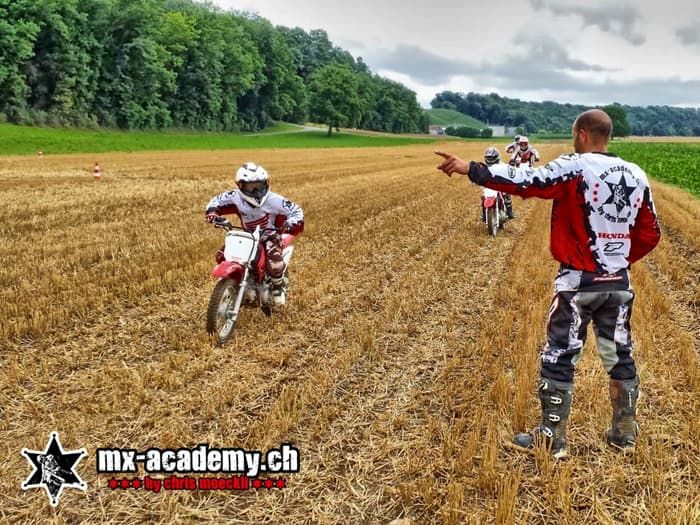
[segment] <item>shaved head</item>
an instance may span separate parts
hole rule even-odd
[[[576,119],[573,126],[575,130],[585,130],[591,137],[596,142],[602,141],[607,143],[610,138],[612,131],[612,122],[609,116],[603,110],[597,109],[591,109],[580,114]]]

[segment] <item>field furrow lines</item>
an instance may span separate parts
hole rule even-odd
[[[570,458],[561,462],[520,454],[505,446],[514,433],[533,427],[540,413],[535,391],[555,268],[549,249],[550,202],[513,199],[519,218],[491,239],[478,219],[481,189],[462,177],[447,178],[436,171],[432,144],[392,148],[138,153],[7,158],[0,170],[0,250],[4,255],[0,286],[0,457],[4,458],[0,489],[0,521],[41,523],[45,493],[20,490],[28,465],[19,450],[43,446],[50,431],[58,431],[65,446],[86,447],[91,454],[79,465],[89,491],[67,491],[53,517],[61,523],[232,523],[387,524],[398,517],[414,524],[501,523],[694,523],[699,516],[700,422],[699,302],[700,208],[698,200],[665,184],[651,182],[664,239],[651,256],[632,268],[636,297],[632,325],[642,392],[638,413],[642,431],[636,454],[622,455],[608,449],[602,437],[610,418],[607,377],[598,360],[592,331],[578,366],[568,435]],[[292,287],[287,308],[269,318],[255,308],[242,311],[234,340],[218,348],[204,332],[205,310],[214,282],[209,276],[223,234],[203,222],[203,209],[211,196],[232,186],[235,167],[247,159],[262,163],[272,175],[272,189],[303,205],[307,221],[291,265]],[[96,447],[171,448],[209,445],[263,450],[290,441],[301,451],[301,472],[287,476],[287,489],[267,491],[112,491],[106,487],[109,476],[95,474]],[[452,142],[452,152],[478,159],[487,143]],[[546,160],[570,149],[569,145],[550,143],[539,149]],[[103,180],[93,182],[90,169],[96,160],[103,166]]]

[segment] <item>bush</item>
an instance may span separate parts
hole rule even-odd
[[[445,131],[446,135],[455,136],[466,138],[475,138],[481,136],[481,130],[475,128],[464,126],[455,127],[450,125]]]

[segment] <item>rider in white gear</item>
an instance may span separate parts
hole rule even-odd
[[[251,232],[258,226],[262,229],[267,228],[275,229],[284,234],[295,236],[301,234],[304,228],[304,217],[302,208],[293,202],[280,195],[269,190],[269,176],[264,168],[252,162],[247,162],[238,169],[235,178],[238,189],[224,192],[213,197],[207,205],[205,213],[208,222],[213,222],[221,215],[234,213],[238,215],[244,229]],[[277,305],[284,305],[286,301],[286,291],[284,285],[284,274],[286,266],[282,256],[282,236],[276,231],[271,230],[263,233],[262,241],[267,257],[267,273],[270,279],[273,303]]]
[[[521,164],[528,164],[532,165],[535,161],[539,161],[540,157],[538,151],[529,144],[529,139],[525,136],[521,136],[518,141],[518,146],[514,151],[510,163],[511,165],[518,166]]]
[[[514,140],[513,142],[506,147],[506,153],[513,153],[518,146],[518,142],[519,142],[521,136],[519,135],[515,135]]]
[[[484,162],[489,167],[501,164],[501,158],[498,149],[494,147],[488,147],[484,153]],[[516,216],[513,211],[512,202],[512,196],[507,193],[502,193],[508,219],[514,219]],[[486,211],[482,204],[482,222],[486,223]]]

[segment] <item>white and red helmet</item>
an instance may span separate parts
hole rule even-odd
[[[520,136],[518,143],[520,147],[521,150],[526,150],[529,146],[529,141],[528,137],[524,136]]]
[[[267,172],[263,167],[251,162],[246,162],[236,171],[235,181],[241,193],[242,198],[255,207],[259,207],[263,205],[269,193],[269,176]]]

